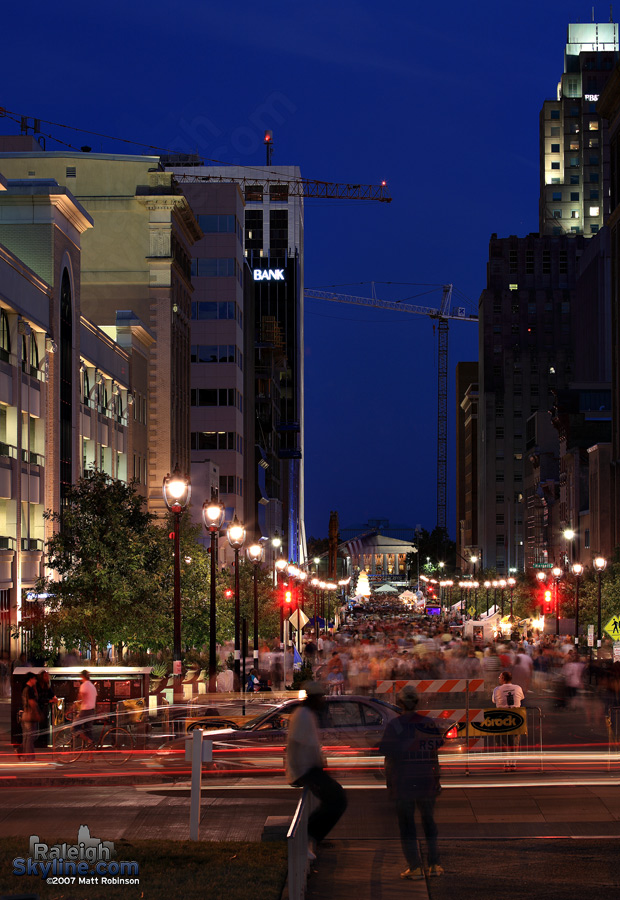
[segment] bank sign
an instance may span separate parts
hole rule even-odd
[[[253,281],[285,281],[284,269],[253,269]]]

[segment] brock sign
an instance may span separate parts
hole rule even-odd
[[[284,273],[284,269],[253,269],[253,281],[260,281],[265,280],[272,281],[285,281]]]

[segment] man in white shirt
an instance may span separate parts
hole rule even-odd
[[[521,703],[524,699],[524,693],[520,685],[512,683],[512,674],[508,671],[503,671],[499,677],[500,683],[493,691],[492,699],[497,708],[517,708],[521,706]]]
[[[82,735],[87,746],[92,747],[94,743],[92,726],[95,713],[97,698],[97,692],[95,686],[90,680],[90,675],[88,670],[82,670],[81,675],[82,681],[80,685],[78,696],[79,710],[76,720],[77,729]],[[79,724],[83,719],[83,725]]]
[[[324,691],[318,682],[309,682],[305,684],[306,700],[291,714],[287,740],[286,767],[287,780],[290,784],[300,787],[307,786],[319,801],[319,806],[310,816],[308,822],[308,833],[310,841],[308,853],[310,859],[314,859],[316,844],[323,840],[342,816],[347,806],[346,795],[341,785],[328,775],[324,768],[325,763],[321,750],[318,726],[318,715],[324,704]]]
[[[499,675],[500,684],[494,689],[492,698],[497,708],[519,708],[524,698],[524,694],[520,685],[512,683],[512,674],[508,671],[504,671]],[[500,745],[503,745],[505,750],[509,752],[513,752],[517,750],[519,745],[519,735],[509,734],[500,736]],[[513,758],[507,757],[508,761],[504,764],[504,769],[516,769],[516,763]]]

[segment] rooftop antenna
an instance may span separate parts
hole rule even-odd
[[[266,165],[271,166],[272,155],[273,151],[273,135],[271,130],[266,130],[264,137],[264,142],[266,149]]]

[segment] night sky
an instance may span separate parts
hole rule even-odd
[[[344,0],[303,4],[271,0],[264,2],[128,2],[50,4],[37,1],[3,8],[2,106],[12,111],[165,148],[195,152],[231,164],[260,165],[264,162],[263,128],[274,129],[274,164],[298,164],[307,178],[373,184],[385,179],[394,198],[391,204],[314,200],[306,203],[305,283],[309,287],[340,285],[343,292],[368,295],[374,279],[378,296],[437,306],[442,292],[426,287],[452,281],[459,304],[474,312],[485,281],[489,237],[538,231],[538,116],[543,100],[554,97],[562,69],[567,23],[591,20],[592,3],[575,0],[481,0],[435,4]],[[326,535],[330,509],[338,510],[342,526],[380,517],[432,529],[435,523],[437,341],[429,318],[307,300],[306,306],[306,522],[308,535]],[[477,359],[477,326],[456,322],[450,330],[448,528],[454,537],[454,372],[457,361]],[[50,127],[55,137],[102,152],[141,152],[139,147]],[[596,21],[609,21],[609,3],[597,3]],[[0,132],[15,133],[14,124],[0,118]],[[63,149],[49,139],[47,149]]]

